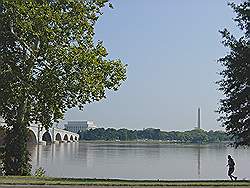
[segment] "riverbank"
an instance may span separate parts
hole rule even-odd
[[[176,145],[178,144],[199,146],[206,145],[220,145],[227,146],[231,147],[231,142],[222,142],[204,143],[195,143],[187,142],[175,141],[157,140],[130,140],[125,141],[117,140],[80,140],[78,141],[82,143],[105,144],[146,144],[157,144],[155,145],[164,144],[171,144]]]
[[[12,187],[16,186],[21,187],[19,186],[29,187],[33,185],[38,185],[34,187],[42,187],[46,185],[46,187],[53,187],[57,186],[66,187],[89,187],[93,188],[98,187],[104,187],[119,186],[119,188],[124,187],[169,187],[212,187],[210,186],[223,187],[250,187],[250,180],[230,181],[225,180],[193,181],[178,181],[156,180],[133,180],[111,179],[97,179],[63,178],[43,177],[23,176],[25,177],[16,176],[2,176],[0,179],[0,187],[7,187],[12,185]]]
[[[103,144],[186,144],[183,142],[174,142],[170,141],[154,140],[132,140],[128,141],[130,140],[125,141],[117,140],[80,140],[78,141],[82,143],[86,143]]]

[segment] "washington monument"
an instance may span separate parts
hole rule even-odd
[[[200,108],[198,108],[198,122],[197,120],[198,127],[197,125],[198,129],[201,129],[201,125],[200,116]]]

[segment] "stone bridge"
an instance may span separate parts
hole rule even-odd
[[[79,135],[76,133],[57,128],[49,128],[48,130],[44,130],[46,129],[41,127],[38,125],[34,124],[28,127],[29,131],[28,142],[29,144],[52,143],[71,142],[75,142],[79,140]],[[3,126],[3,122],[2,121],[2,125],[0,121],[0,145],[3,144],[3,137],[4,133],[2,128],[1,130],[1,126]]]
[[[33,125],[29,126],[29,137],[28,142],[31,143],[35,144],[38,143],[51,143],[70,142],[75,142],[79,140],[79,135],[76,133],[75,133],[65,130],[57,128],[50,128],[47,130],[45,130],[45,128],[40,127],[37,125]]]

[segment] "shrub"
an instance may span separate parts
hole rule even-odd
[[[45,175],[46,171],[41,167],[39,167],[39,168],[35,170],[34,176],[39,177],[45,177]]]

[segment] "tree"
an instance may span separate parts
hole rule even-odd
[[[101,42],[94,43],[94,26],[100,15],[102,14],[101,9],[106,5],[108,0],[84,0],[80,1],[68,0],[0,0],[0,116],[2,116],[7,124],[4,159],[4,167],[7,175],[26,175],[30,174],[29,154],[26,147],[27,143],[28,132],[27,128],[31,122],[40,122],[44,128],[52,127],[53,122],[62,119],[66,110],[73,107],[77,107],[82,110],[85,104],[103,99],[105,96],[106,89],[117,90],[121,84],[126,78],[126,68],[120,60],[107,60],[107,51]]]
[[[250,16],[250,2],[247,1],[237,5],[234,3],[229,4],[233,9],[237,15],[234,21],[236,21],[238,26],[243,33],[243,36],[238,39],[231,34],[227,29],[220,31],[224,40],[222,42],[225,47],[229,48],[229,52],[226,56],[219,59],[218,62],[222,65],[224,69],[219,74],[224,78],[216,83],[219,85],[219,89],[223,92],[225,98],[220,100],[220,105],[217,111],[220,115],[218,120],[222,122],[222,126],[224,126],[229,134],[234,138],[236,147],[240,145],[250,145],[250,128],[249,111],[250,107],[249,102],[249,94],[250,90],[249,86],[250,64],[249,66],[250,56],[249,36],[250,22],[249,20]]]
[[[2,128],[0,124],[0,148],[3,144],[4,140],[3,138],[5,137],[5,129],[3,127]]]
[[[117,139],[124,141],[128,140],[128,130],[123,128],[124,129],[120,129],[116,131]]]
[[[189,140],[193,143],[199,143],[199,144],[208,142],[208,138],[209,139],[207,134],[204,130],[200,129],[196,129],[189,131],[190,139],[192,140]]]

